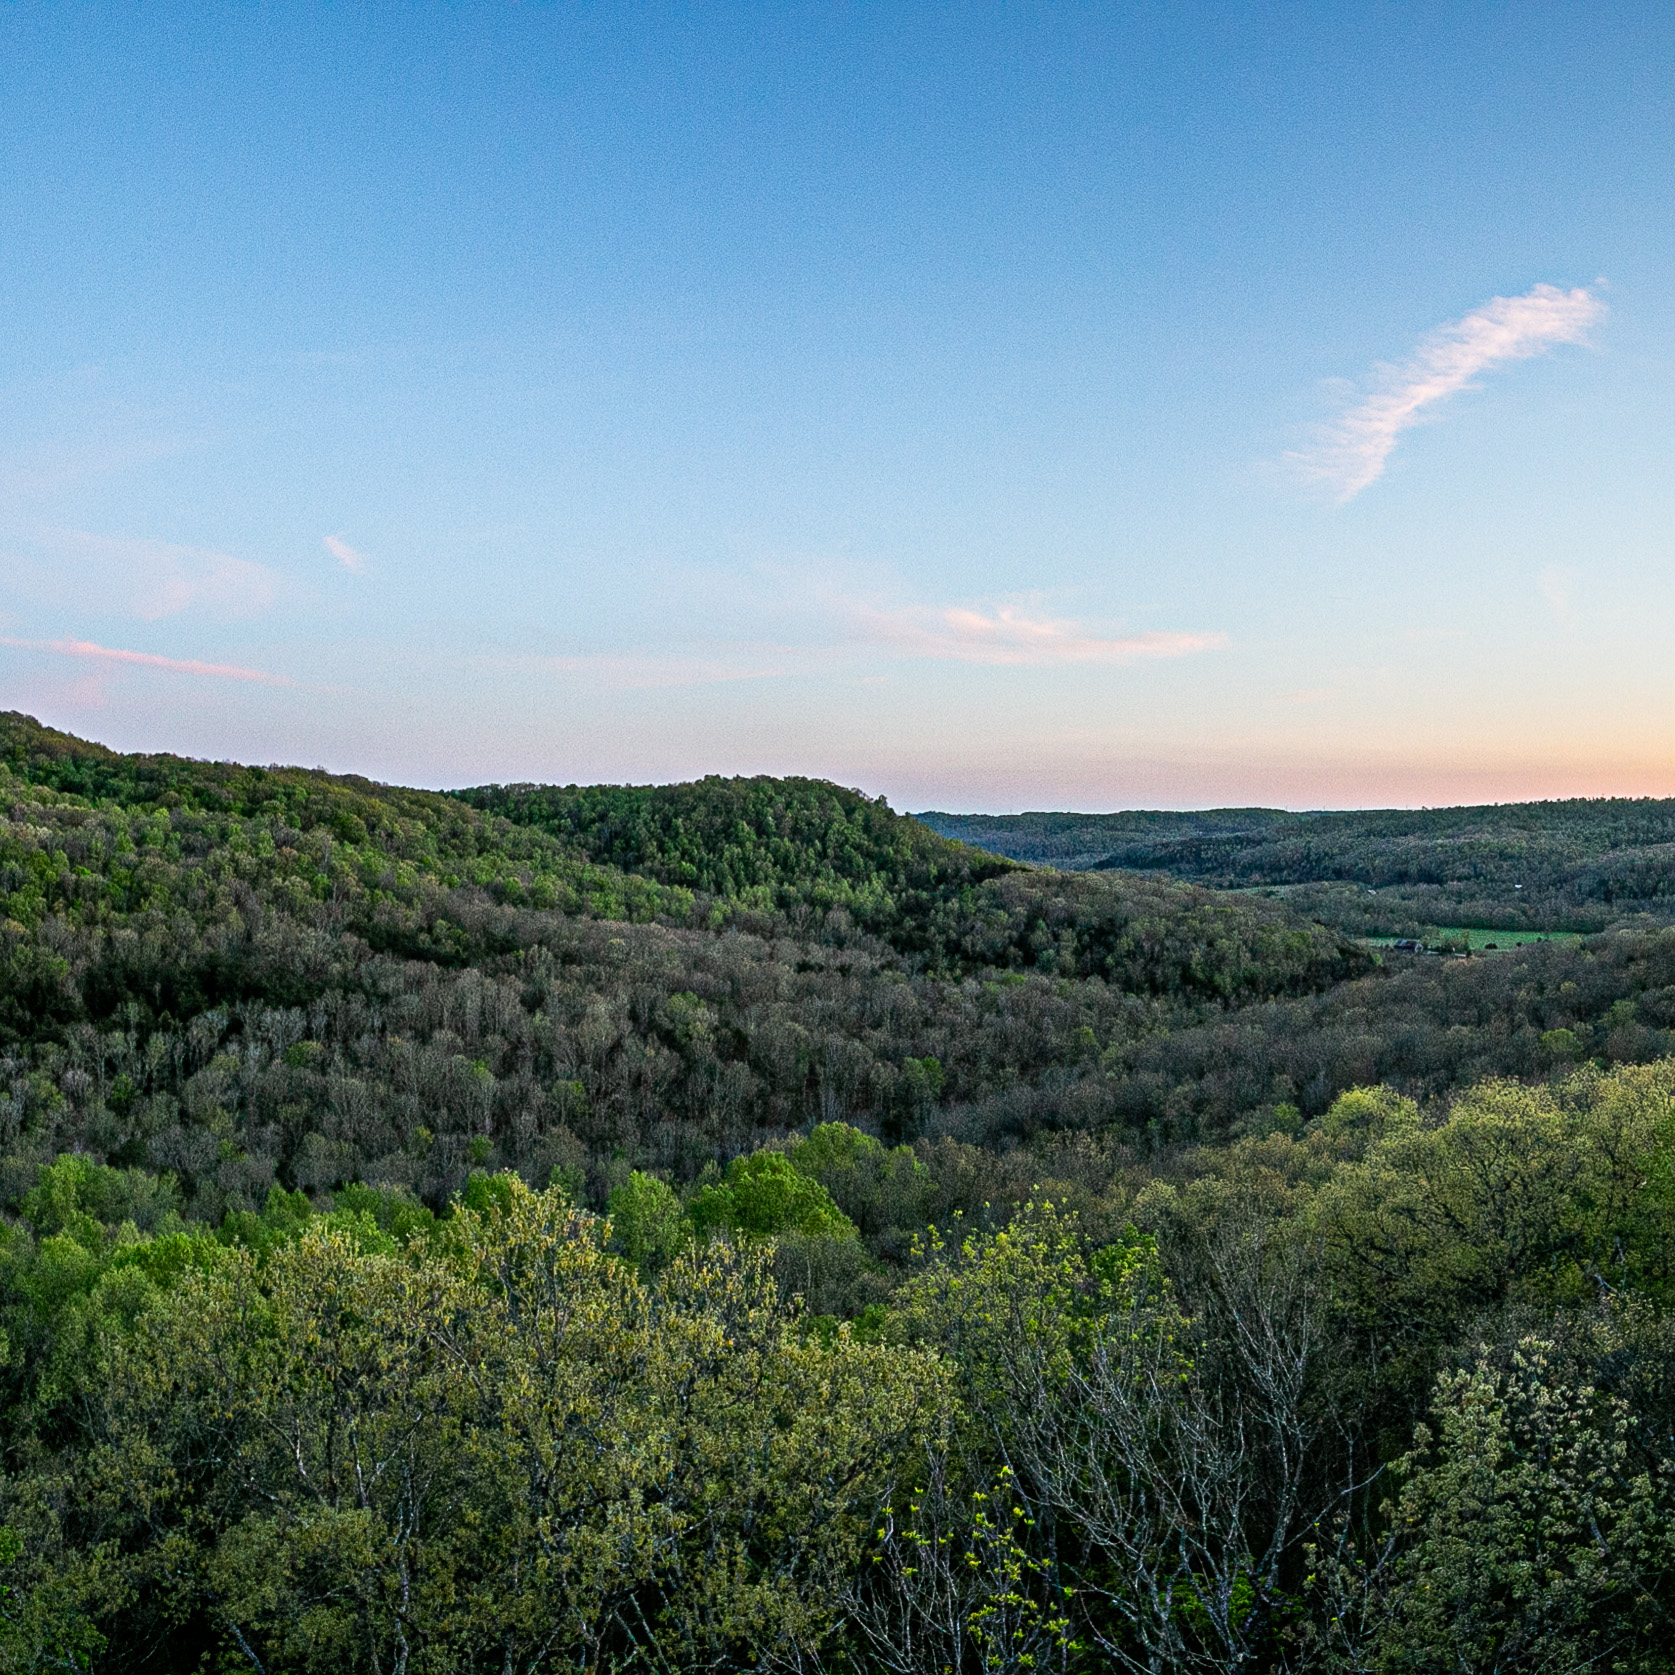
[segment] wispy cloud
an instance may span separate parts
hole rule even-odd
[[[1112,665],[1177,658],[1225,646],[1229,637],[1218,631],[1121,633],[1111,624],[1093,624],[1052,616],[1030,595],[938,605],[904,603],[898,578],[869,576],[877,590],[847,589],[835,578],[814,580],[807,569],[761,574],[710,620],[667,621],[663,643],[505,652],[483,661],[501,669],[577,677],[601,688],[622,690],[712,685],[835,674],[878,677],[880,667],[937,660],[1006,667]],[[711,599],[724,594],[725,579],[709,590]]]
[[[323,538],[324,548],[350,571],[357,574],[363,572],[368,562],[367,556],[352,546],[339,535],[328,535]]]
[[[175,658],[127,649],[105,647],[92,642],[75,640],[36,641],[0,636],[0,645],[69,657],[153,668],[175,673],[277,686],[290,686],[295,684],[288,678],[238,666]]]
[[[1405,362],[1377,367],[1371,388],[1325,430],[1316,446],[1287,456],[1309,478],[1332,486],[1341,505],[1380,477],[1401,433],[1422,420],[1427,409],[1469,386],[1477,375],[1502,362],[1531,358],[1555,344],[1584,342],[1590,327],[1604,314],[1605,304],[1587,288],[1564,290],[1542,283],[1523,295],[1496,298],[1428,335]]]
[[[1031,616],[1017,606],[1000,605],[986,611],[967,607],[879,609],[853,606],[849,612],[851,625],[861,638],[920,657],[996,665],[1055,665],[1085,663],[1125,663],[1138,660],[1172,658],[1215,649],[1228,643],[1221,632],[1148,632],[1104,638],[1073,621]]]
[[[146,539],[108,537],[77,530],[57,530],[40,535],[37,542],[80,568],[74,579],[98,603],[105,604],[115,596],[125,596],[132,613],[149,622],[197,608],[220,616],[249,617],[273,606],[279,592],[276,575],[261,564],[212,550]]]

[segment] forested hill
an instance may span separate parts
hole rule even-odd
[[[1102,976],[1126,989],[1196,988],[1226,995],[1307,991],[1352,974],[1361,965],[1358,953],[1305,917],[1198,891],[1160,893],[1156,881],[1083,879],[1025,871],[1004,859],[951,840],[857,792],[807,778],[714,778],[667,786],[487,786],[453,794],[475,808],[542,831],[587,858],[710,898],[712,919],[733,911],[770,915],[799,934],[858,931],[942,972],[1028,967]]]
[[[209,880],[233,902],[253,891],[266,905],[329,902],[333,924],[378,950],[467,963],[520,946],[537,934],[517,916],[532,913],[780,934],[839,944],[858,939],[934,971],[1041,969],[1101,978],[1126,991],[1241,996],[1312,991],[1361,969],[1366,958],[1337,936],[1281,907],[1230,900],[1189,886],[1032,873],[947,840],[857,794],[815,781],[706,781],[690,786],[476,794],[482,802],[503,801],[513,819],[455,797],[294,768],[258,768],[162,755],[122,756],[15,715],[0,718],[0,772],[31,789],[30,801],[60,837],[12,822],[19,851],[1,880],[12,920],[31,925],[62,912],[79,925],[168,903],[183,889],[206,905]],[[556,816],[570,797],[578,812]]]
[[[209,1219],[258,1202],[272,1183],[326,1191],[360,1178],[402,1184],[441,1204],[474,1162],[519,1168],[540,1182],[561,1162],[602,1183],[622,1156],[690,1178],[708,1164],[830,1111],[894,1136],[930,1131],[953,1109],[999,1100],[1026,1129],[1113,1045],[1230,1005],[1317,993],[1370,968],[1367,954],[1285,908],[1153,879],[1067,875],[992,863],[852,794],[803,782],[746,789],[760,810],[780,794],[800,812],[810,860],[780,835],[762,844],[718,824],[712,854],[667,810],[715,801],[713,784],[657,794],[679,862],[716,894],[592,858],[614,852],[674,875],[678,864],[642,836],[633,854],[586,822],[560,834],[483,811],[458,798],[307,771],[120,755],[12,715],[0,720],[0,1091],[0,1205],[62,1148],[166,1174],[186,1211]],[[741,852],[757,871],[731,873]]]
[[[554,835],[596,861],[767,910],[844,908],[868,920],[891,914],[900,898],[940,899],[1016,869],[1012,862],[940,836],[918,821],[895,814],[884,801],[822,781],[799,778],[711,778],[689,784],[629,786],[486,786],[453,793],[472,806]]]
[[[1225,889],[1285,889],[1299,910],[1356,934],[1412,935],[1434,926],[1595,931],[1636,918],[1675,920],[1675,799],[1578,800],[1439,809],[1292,813],[1268,809],[991,816],[924,813],[919,820],[945,835],[1012,858],[1073,869],[1149,871]]]

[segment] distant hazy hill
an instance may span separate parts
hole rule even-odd
[[[1282,810],[1255,808],[1187,812],[1140,810],[1103,814],[1063,812],[1032,812],[1012,816],[972,815],[932,811],[915,816],[919,821],[941,835],[1017,860],[1072,870],[1093,869],[1119,849],[1204,838],[1233,837],[1259,833],[1298,818]]]
[[[1295,813],[1262,808],[1183,812],[1140,811],[1111,814],[1031,813],[1012,817],[923,813],[920,821],[945,835],[1008,857],[1074,869],[1150,871],[1223,889],[1283,889],[1298,909],[1353,932],[1405,934],[1428,925],[1596,930],[1627,918],[1675,919],[1675,799],[1582,799],[1441,809]]]

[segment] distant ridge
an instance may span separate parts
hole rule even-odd
[[[1628,918],[1675,919],[1675,798],[1557,800],[1413,810],[1291,812],[1260,808],[1194,812],[1138,811],[1091,815],[1051,811],[1002,816],[923,813],[917,818],[939,833],[1010,858],[1074,870],[1148,871],[1225,889],[1284,889],[1310,915],[1364,934],[1408,934],[1420,924],[1597,931]]]

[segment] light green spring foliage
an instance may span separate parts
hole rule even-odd
[[[835,1203],[866,1237],[875,1238],[887,1229],[921,1226],[927,1218],[932,1190],[931,1174],[908,1145],[887,1148],[880,1141],[845,1122],[817,1124],[806,1138],[796,1141],[786,1152],[794,1168],[826,1189]]]
[[[84,1620],[157,1641],[205,1635],[269,1670],[617,1667],[735,1668],[764,1654],[805,1657],[828,1636],[893,1463],[935,1428],[945,1376],[933,1356],[802,1334],[778,1299],[762,1253],[722,1248],[677,1260],[653,1287],[601,1245],[602,1223],[505,1177],[433,1232],[395,1252],[323,1224],[261,1251],[207,1241],[166,1280],[139,1274],[121,1305],[97,1309],[75,1398],[86,1410],[90,1444],[71,1462],[10,1484],[8,1518],[31,1538],[34,1585],[67,1593]]]
[[[9,1450],[0,1518],[0,1669],[449,1671],[835,1669],[1287,1669],[1310,1647],[1333,1669],[1471,1675],[1562,1667],[1656,1671],[1675,1605],[1675,1514],[1661,1457],[1675,1407],[1675,1336],[1665,1324],[1675,1127],[1675,1065],[1529,1086],[1490,1082],[1443,1112],[1360,1089],[1320,1121],[1192,1158],[1129,1200],[1146,1227],[1102,1245],[1059,1203],[1039,1201],[1005,1225],[932,1233],[862,1329],[797,1313],[787,1295],[816,1293],[840,1259],[871,1263],[853,1229],[887,1195],[924,1191],[916,1159],[837,1123],[736,1164],[685,1206],[666,1182],[630,1173],[604,1222],[509,1175],[475,1175],[441,1218],[399,1192],[352,1186],[319,1203],[280,1190],[214,1232],[180,1223],[166,1182],[69,1156],[46,1169],[0,1243]],[[1306,1573],[1299,1539],[1262,1569],[1264,1523],[1282,1490],[1322,1529],[1348,1504],[1369,1519]],[[1362,1478],[1380,1459],[1397,1473],[1346,1503],[1337,1440],[1353,1429]],[[1279,1475],[1275,1397],[1296,1353],[1292,1478]],[[1460,1361],[1468,1329],[1491,1347]]]
[[[1330,1649],[1327,1666],[1390,1675],[1446,1675],[1461,1670],[1496,1675],[1548,1675],[1603,1668],[1624,1674],[1667,1670],[1667,1601],[1658,1601],[1675,1560],[1675,1478],[1667,1461],[1645,1460],[1628,1404],[1578,1377],[1550,1343],[1527,1336],[1500,1366],[1483,1350],[1472,1367],[1441,1377],[1435,1399],[1435,1427],[1420,1426],[1414,1449],[1397,1464],[1400,1495],[1385,1511],[1391,1530],[1382,1564],[1340,1581],[1338,1624],[1355,1617],[1360,1633]]]
[[[1664,1061],[1603,1076],[1588,1069],[1551,1088],[1492,1081],[1464,1095],[1438,1124],[1426,1125],[1410,1104],[1384,1092],[1345,1095],[1321,1127],[1348,1152],[1316,1196],[1310,1214],[1333,1254],[1342,1294],[1354,1306],[1433,1331],[1439,1322],[1491,1302],[1574,1303],[1623,1287],[1662,1297],[1672,1278],[1668,1220],[1675,1197],[1670,1161],[1675,1140],[1675,1063]]]
[[[1074,1590],[1055,1582],[1053,1563],[1043,1554],[1035,1520],[1021,1502],[1013,1469],[1002,1465],[988,1485],[957,1496],[944,1480],[916,1484],[899,1505],[884,1508],[872,1562],[881,1587],[865,1600],[855,1622],[859,1639],[867,1646],[871,1666],[890,1675],[918,1675],[925,1670],[970,1669],[973,1675],[1029,1675],[1068,1668],[1082,1650],[1073,1637]]]
[[[803,1253],[829,1243],[856,1245],[859,1232],[817,1177],[817,1170],[841,1158],[837,1172],[846,1178],[856,1175],[868,1157],[865,1148],[883,1155],[877,1142],[842,1124],[818,1128],[812,1141],[799,1142],[790,1152],[769,1149],[735,1158],[723,1179],[700,1187],[687,1206],[662,1179],[636,1170],[612,1192],[608,1206],[612,1247],[643,1273],[656,1273],[692,1242],[723,1234],[748,1242],[787,1241]]]
[[[933,1231],[920,1251],[921,1267],[898,1291],[892,1329],[904,1340],[937,1347],[961,1367],[961,1397],[969,1420],[1003,1442],[1034,1421],[1043,1400],[1062,1395],[1073,1373],[1117,1321],[1160,1342],[1173,1342],[1186,1325],[1171,1297],[1152,1239],[1133,1233],[1120,1243],[1091,1250],[1075,1217],[1047,1202],[1029,1205],[1007,1228],[981,1233]]]
[[[1396,1512],[1401,1530],[1415,1539],[1400,1567],[1381,1658],[1392,1670],[1453,1664],[1522,1669],[1584,1667],[1629,1637],[1633,1603],[1648,1570],[1666,1569],[1669,1557],[1668,1487],[1661,1519],[1651,1473],[1635,1471],[1629,1457],[1630,1419],[1624,1402],[1552,1374],[1541,1342],[1527,1338],[1503,1375],[1484,1365],[1443,1379],[1436,1398],[1439,1435],[1433,1457],[1427,1431],[1403,1463],[1409,1474]]]
[[[948,1449],[973,1493],[963,1499],[951,1472],[931,1470],[882,1530],[880,1563],[891,1568],[894,1615],[870,1633],[874,1645],[917,1643],[916,1652],[887,1668],[960,1668],[959,1641],[983,1671],[1082,1668],[1193,1675],[1286,1667],[1285,1638],[1297,1610],[1286,1557],[1296,1541],[1307,1425],[1289,1364],[1308,1336],[1293,1289],[1267,1265],[1222,1268],[1219,1281],[1250,1330],[1244,1347],[1231,1353],[1181,1308],[1152,1239],[1132,1231],[1113,1244],[1091,1246],[1077,1218],[1043,1201],[1000,1230],[929,1242],[922,1270],[900,1289],[893,1325],[907,1340],[937,1345],[960,1368],[960,1409]]]
[[[1577,1307],[1620,1292],[1668,1300],[1675,1252],[1667,1233],[1675,1207],[1675,1060],[1602,1073],[1587,1067],[1547,1086],[1495,1081],[1479,1084],[1443,1110],[1427,1112],[1387,1088],[1353,1089],[1299,1136],[1278,1132],[1198,1153],[1196,1177],[1181,1186],[1152,1181],[1135,1200],[1138,1216],[1179,1243],[1253,1215],[1262,1223],[1284,1227],[1322,1262],[1335,1324],[1378,1363],[1401,1363],[1428,1390],[1439,1350],[1478,1310]]]

